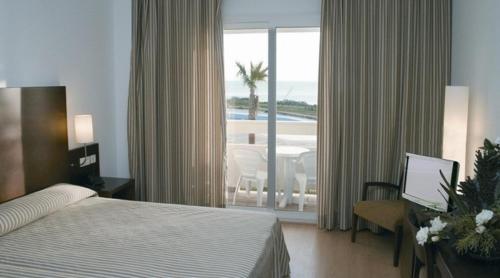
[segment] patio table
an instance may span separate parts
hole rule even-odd
[[[276,151],[278,167],[278,175],[277,179],[278,191],[279,192],[283,189],[284,193],[279,200],[279,208],[285,208],[288,202],[292,202],[293,195],[294,177],[294,160],[300,157],[301,154],[309,151],[309,149],[301,147],[295,146],[277,146]]]

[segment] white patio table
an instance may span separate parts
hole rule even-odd
[[[277,146],[276,149],[278,169],[277,174],[277,192],[279,192],[279,208],[285,208],[288,202],[292,202],[293,195],[294,179],[294,160],[300,157],[301,154],[309,151],[309,149],[301,147],[295,146]],[[285,191],[282,197],[281,190]]]

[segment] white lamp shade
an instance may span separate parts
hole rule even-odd
[[[444,118],[443,141],[443,158],[456,161],[460,163],[459,177],[459,181],[465,180],[465,173],[467,133],[468,113],[469,88],[462,86],[447,86],[446,89]]]
[[[85,144],[90,143],[94,141],[93,130],[92,115],[76,115],[74,119],[75,128],[76,142],[78,143]]]

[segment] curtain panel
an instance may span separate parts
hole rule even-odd
[[[442,146],[442,133],[445,86],[449,83],[450,67],[451,0],[323,0],[322,5],[318,116],[318,223],[320,228],[331,229],[350,229],[353,204],[361,199],[362,187],[365,181],[383,181],[397,183],[401,174],[405,152],[440,157]],[[372,199],[389,198],[388,192],[376,190],[368,193]]]
[[[225,101],[223,69],[223,32],[220,0],[134,0],[132,10],[132,42],[128,118],[128,132],[130,172],[136,183],[136,195],[139,200],[219,207],[224,205],[225,179],[224,175],[225,161]]]

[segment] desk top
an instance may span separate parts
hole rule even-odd
[[[466,257],[460,256],[454,252],[449,244],[442,243],[438,245],[438,251],[436,255],[436,263],[441,272],[445,271],[446,273],[442,273],[443,277],[464,278],[471,278],[469,277],[479,278],[500,277],[500,262],[495,264],[482,262],[472,259]]]

